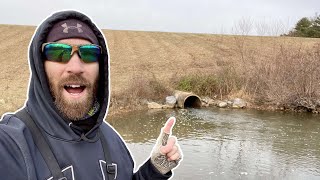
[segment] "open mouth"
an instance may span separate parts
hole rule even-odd
[[[65,85],[64,88],[69,94],[74,95],[78,95],[80,94],[85,90],[86,86],[82,85],[72,84],[68,85]]]

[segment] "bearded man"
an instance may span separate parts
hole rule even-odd
[[[109,52],[103,34],[88,16],[76,11],[61,11],[51,15],[39,25],[31,41],[29,49],[29,63],[31,71],[28,93],[28,98],[23,108],[14,114],[7,114],[2,117],[0,128],[0,179],[25,180],[95,180],[116,179],[120,180],[137,179],[167,179],[172,177],[172,169],[177,167],[182,157],[181,151],[175,137],[170,137],[175,118],[170,118],[162,130],[150,157],[137,172],[133,172],[134,162],[129,151],[121,137],[108,123],[104,122],[109,103],[109,63]]]

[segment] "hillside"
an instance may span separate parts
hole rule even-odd
[[[266,67],[260,63],[270,62],[276,59],[279,54],[287,53],[289,58],[293,52],[304,52],[319,46],[320,39],[311,39],[280,37],[249,37],[220,35],[198,34],[174,33],[150,32],[126,31],[103,30],[108,41],[111,57],[111,79],[112,95],[130,95],[130,88],[135,82],[138,83],[137,79],[154,79],[168,89],[172,89],[172,81],[189,74],[220,74],[230,67],[237,67],[243,70],[240,74],[252,71],[256,67]],[[8,111],[12,111],[22,106],[26,98],[26,94],[29,76],[27,57],[28,44],[36,27],[26,26],[0,25],[0,52],[2,55],[0,59],[2,63],[0,67],[0,115]],[[252,95],[252,91],[247,91],[246,95]],[[233,90],[227,93],[239,94]],[[247,89],[240,88],[242,91]]]

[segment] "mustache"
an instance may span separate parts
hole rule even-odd
[[[92,85],[87,79],[80,75],[71,74],[70,76],[69,74],[69,76],[65,78],[60,80],[58,84],[58,85],[60,88],[64,88],[65,85],[72,84],[78,84],[82,86],[86,86],[88,88],[92,87]]]

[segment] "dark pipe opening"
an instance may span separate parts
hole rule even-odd
[[[189,108],[187,107],[192,108],[200,108],[201,106],[201,100],[196,96],[190,96],[186,98],[184,104],[184,108]]]

